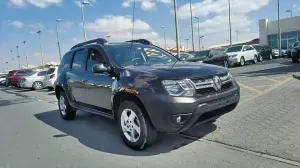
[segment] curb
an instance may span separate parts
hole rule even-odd
[[[300,80],[300,73],[297,73],[293,74],[293,77],[296,79]]]

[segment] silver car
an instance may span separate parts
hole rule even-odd
[[[44,87],[43,85],[43,81],[45,76],[47,72],[48,71],[41,71],[39,72],[33,72],[30,74],[29,74],[22,79],[21,79],[20,83],[20,87],[25,88],[29,88],[35,90],[39,90],[43,88]]]

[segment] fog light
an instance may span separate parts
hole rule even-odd
[[[176,121],[178,124],[181,123],[181,116],[178,116],[176,119]]]

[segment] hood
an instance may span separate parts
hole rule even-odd
[[[216,75],[225,74],[229,71],[225,68],[218,66],[206,64],[183,61],[179,61],[181,62],[163,64],[147,65],[131,66],[127,68],[130,70],[135,71],[135,73],[151,73],[156,76],[163,79],[179,79],[192,78],[211,77]]]
[[[229,55],[227,56],[237,55],[241,52],[230,52],[225,54]]]

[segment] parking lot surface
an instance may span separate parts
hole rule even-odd
[[[0,152],[0,167],[108,167],[214,167],[296,167],[300,165],[300,81],[293,79],[292,74],[300,71],[300,64],[292,64],[290,60],[284,59],[278,59],[242,67],[234,67],[229,69],[241,87],[241,98],[240,103],[236,110],[223,116],[216,121],[194,127],[179,135],[161,134],[157,143],[144,151],[134,151],[125,146],[120,138],[119,132],[113,121],[107,120],[95,115],[79,112],[75,121],[63,121],[60,117],[57,108],[57,101],[53,91],[44,90],[36,91],[17,89],[13,87],[5,88],[0,88],[0,131],[1,135]]]

